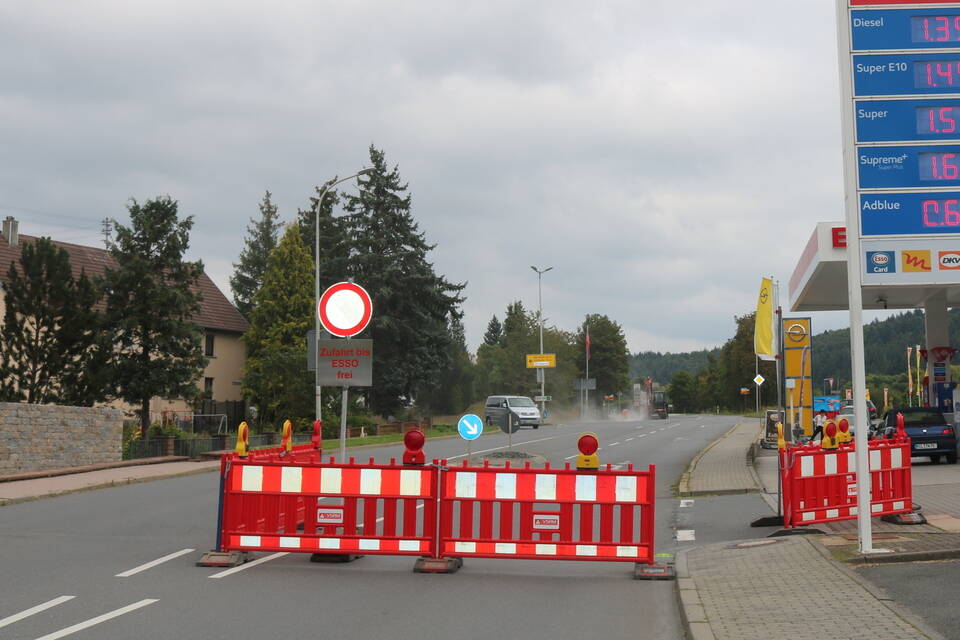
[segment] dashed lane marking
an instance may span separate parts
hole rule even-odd
[[[157,599],[145,599],[101,615],[41,637],[36,640],[56,640],[125,614],[157,602]]]
[[[609,445],[610,446],[616,446],[620,444],[620,442],[614,442]]]
[[[61,596],[13,615],[0,619],[0,628],[4,627],[36,614],[63,603],[77,597],[72,595],[65,596]]]
[[[526,444],[551,440],[560,438],[562,436],[553,436],[531,440],[526,440],[521,442],[517,442],[514,444]],[[472,452],[471,455],[475,455],[485,453],[496,451],[503,449],[507,449],[510,444],[485,450],[481,450]],[[460,455],[449,456],[445,459],[450,460],[461,458],[465,458],[467,454],[458,454]]]
[[[685,530],[676,530],[676,540],[679,542],[691,541],[695,541],[695,530],[691,529]]]
[[[681,499],[680,502],[679,507],[682,508],[686,508],[692,506],[694,503],[694,499]]]
[[[115,575],[115,577],[128,577],[136,574],[183,555],[194,552],[196,550],[191,548],[187,548],[167,555],[124,572]]]
[[[223,578],[243,570],[251,568],[258,565],[290,554],[287,552],[278,552],[250,562],[237,566],[215,574],[208,576],[209,578],[216,579]]]

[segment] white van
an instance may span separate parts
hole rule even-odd
[[[496,395],[487,397],[485,404],[485,418],[487,426],[496,423],[510,411],[514,416],[514,422],[520,425],[530,425],[535,429],[539,428],[541,421],[541,415],[537,406],[530,397],[521,396]]]

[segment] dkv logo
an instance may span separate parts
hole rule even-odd
[[[939,251],[938,257],[939,270],[960,270],[960,251]]]
[[[906,251],[902,251],[902,266],[903,272],[930,272],[932,267],[931,260],[931,255],[929,250],[916,250]]]
[[[896,273],[895,252],[891,251],[868,251],[866,254],[866,272],[871,274],[884,273]]]

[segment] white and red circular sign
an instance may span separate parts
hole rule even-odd
[[[347,337],[359,334],[367,327],[372,315],[372,303],[368,292],[362,287],[356,284],[348,282],[341,282],[331,286],[325,290],[319,300],[317,312],[322,325],[330,334],[340,337]]]

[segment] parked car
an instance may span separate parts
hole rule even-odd
[[[882,437],[891,437],[896,430],[898,412],[904,415],[905,430],[911,441],[912,456],[928,456],[933,463],[937,463],[943,455],[949,464],[956,464],[958,459],[956,432],[953,427],[938,409],[929,407],[908,407],[904,408],[894,408],[887,412],[881,431]]]
[[[485,417],[487,426],[496,423],[510,412],[513,414],[515,422],[522,426],[529,425],[535,429],[539,428],[541,421],[541,413],[530,397],[501,395],[503,396],[489,396],[485,403]]]
[[[875,405],[871,400],[867,400],[866,403],[871,425],[875,424],[881,421],[879,413]],[[845,401],[841,408],[840,413],[853,413],[854,409],[852,401]]]

